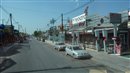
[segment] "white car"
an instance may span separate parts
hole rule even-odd
[[[55,44],[55,49],[59,51],[64,50],[65,50],[66,45],[64,44],[66,43],[58,42],[56,43]]]
[[[66,55],[69,55],[75,58],[91,58],[92,57],[87,51],[82,49],[79,45],[68,45],[70,46],[66,46],[65,51],[66,51]]]

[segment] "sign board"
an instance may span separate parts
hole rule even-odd
[[[86,13],[82,14],[73,18],[72,19],[72,23],[73,25],[84,22],[86,19],[86,15],[84,14]]]
[[[121,14],[117,13],[110,13],[110,23],[116,24],[120,24],[121,22]]]
[[[121,22],[124,23],[122,22],[127,22],[128,20],[129,12],[127,10],[125,11],[120,12],[121,16]]]
[[[90,20],[92,21],[88,21],[87,24],[88,27],[93,27],[98,26],[96,25],[102,23],[100,22],[101,18],[100,16],[96,14],[97,15],[91,15],[86,17],[86,20]]]

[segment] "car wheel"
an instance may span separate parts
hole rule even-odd
[[[67,51],[65,55],[67,56],[68,55]]]
[[[59,51],[60,51],[59,47],[58,50]]]
[[[75,54],[73,52],[73,58],[77,59],[75,58],[77,58]]]
[[[54,48],[55,50],[57,49],[55,48]]]

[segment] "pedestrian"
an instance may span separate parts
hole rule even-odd
[[[85,51],[86,48],[85,43],[83,45]]]
[[[115,49],[117,54],[121,54],[121,42],[119,37],[117,37],[116,40],[116,44]]]

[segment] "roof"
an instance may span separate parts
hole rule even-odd
[[[101,24],[100,26],[96,26],[93,28],[113,28],[115,26],[112,24]],[[121,24],[117,24],[117,28],[119,25]]]
[[[73,27],[68,31],[82,31],[86,29],[86,27]]]

